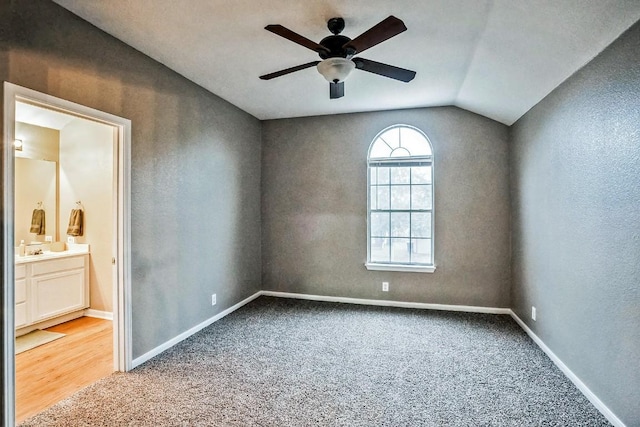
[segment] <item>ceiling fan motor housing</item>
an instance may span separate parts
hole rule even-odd
[[[320,41],[319,45],[326,47],[328,50],[328,52],[323,50],[319,51],[319,56],[323,59],[334,57],[349,58],[356,53],[354,49],[350,48],[342,48],[345,44],[351,41],[351,38],[341,35],[332,35],[326,37]]]

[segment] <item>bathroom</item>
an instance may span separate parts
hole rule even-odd
[[[108,322],[113,318],[114,272],[113,261],[116,232],[115,165],[116,131],[113,126],[24,102],[16,102],[15,120],[15,206],[14,210],[16,277],[16,338],[37,329],[48,329],[82,317],[98,318]],[[85,260],[83,264],[69,266],[71,272],[80,272],[74,276],[56,272],[47,276],[50,280],[39,280],[34,266],[77,258]],[[59,302],[68,297],[58,294],[68,289],[79,294],[68,296],[75,303],[60,311]],[[16,377],[18,420],[21,412],[20,390],[27,384],[22,384],[19,371]],[[107,370],[113,371],[113,343],[110,335],[111,344],[106,349]],[[75,226],[82,225],[82,232],[70,232],[69,225],[74,211]],[[81,282],[84,289],[75,291],[73,280]],[[35,351],[45,351],[46,344],[20,355]],[[21,279],[25,288],[21,291],[17,289]],[[78,224],[78,210],[83,217]],[[26,276],[20,276],[23,270],[27,271]],[[51,378],[42,378],[50,383]]]

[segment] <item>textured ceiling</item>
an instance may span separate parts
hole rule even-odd
[[[510,125],[563,81],[595,56],[640,18],[640,1],[636,0],[345,0],[300,1],[284,0],[101,0],[54,0],[62,6],[205,88],[260,119],[268,119],[429,106],[455,105]],[[338,15],[346,20],[344,35],[353,38],[389,15],[397,16],[405,22],[409,30],[366,51],[362,57],[418,71],[411,83],[403,83],[357,70],[345,81],[345,98],[330,100],[328,84],[315,69],[311,68],[269,81],[259,80],[257,76],[319,59],[314,52],[264,30],[266,24],[280,24],[316,42],[329,34],[325,21]]]

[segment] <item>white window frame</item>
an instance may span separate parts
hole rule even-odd
[[[388,271],[434,273],[436,268],[434,246],[435,236],[434,230],[435,218],[435,190],[434,155],[433,146],[426,134],[416,127],[404,124],[397,124],[388,127],[379,132],[370,144],[367,156],[367,259],[365,266],[367,270]],[[371,174],[372,164],[379,165],[385,163],[393,164],[428,163],[431,167],[431,228],[430,232],[431,238],[431,264],[371,262]],[[429,147],[431,154],[426,156],[392,157],[381,159],[371,160],[371,150],[380,137],[387,132],[398,128],[408,128],[418,132],[422,136]]]

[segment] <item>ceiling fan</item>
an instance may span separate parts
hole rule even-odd
[[[346,25],[344,19],[339,17],[329,19],[327,26],[332,35],[326,37],[317,43],[288,29],[281,25],[268,25],[264,28],[271,32],[318,53],[322,61],[314,61],[260,76],[261,80],[268,80],[315,66],[330,84],[330,99],[336,99],[344,96],[344,81],[353,69],[358,69],[404,82],[409,82],[415,77],[416,72],[402,68],[354,56],[407,30],[402,20],[392,16],[385,19],[360,35],[353,39],[340,34]]]

